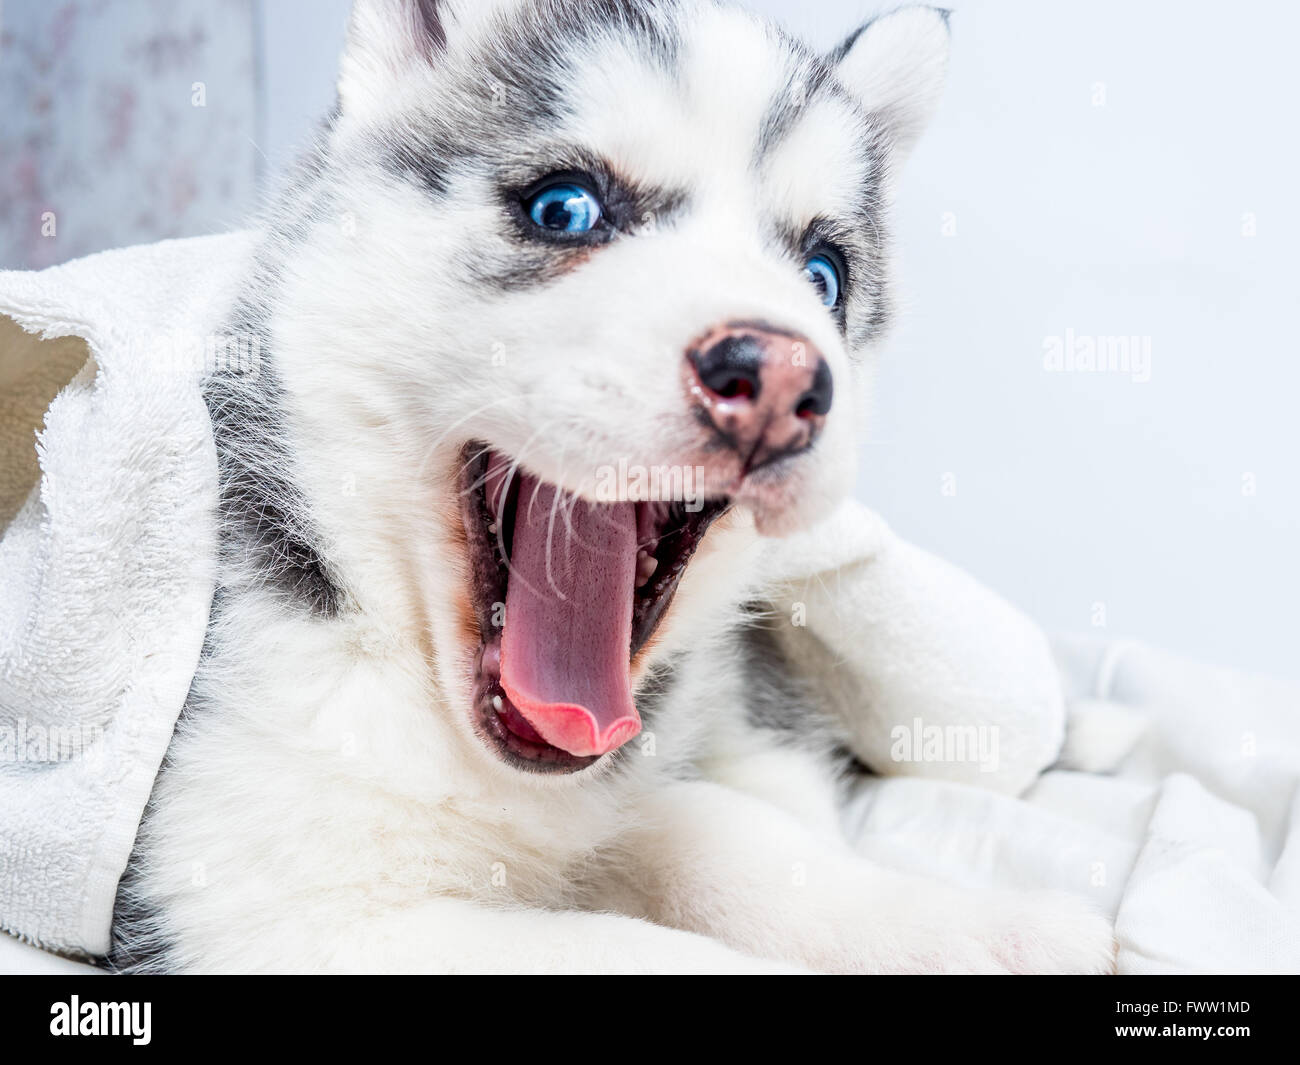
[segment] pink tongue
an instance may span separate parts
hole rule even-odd
[[[632,503],[592,505],[563,496],[557,505],[555,488],[523,475],[519,486],[501,655],[501,685],[515,707],[546,742],[577,756],[601,755],[618,747],[641,731],[641,723],[631,697],[629,667],[632,604],[637,556],[636,511]]]

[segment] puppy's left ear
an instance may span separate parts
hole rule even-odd
[[[947,11],[939,8],[916,6],[903,8],[873,19],[850,36],[830,57],[845,88],[857,96],[862,105],[890,137],[893,169],[901,165],[927,125],[938,104],[946,77],[950,38]]]

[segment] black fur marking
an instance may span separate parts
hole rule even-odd
[[[747,719],[752,727],[769,732],[779,743],[813,751],[826,758],[829,766],[844,781],[874,772],[853,749],[843,722],[854,715],[871,712],[858,685],[836,668],[837,661],[821,639],[808,629],[771,619],[771,604],[751,604],[746,608],[754,620],[737,634],[745,681]]]
[[[859,40],[874,24],[895,13],[901,9],[894,9],[894,11],[883,12],[873,17],[859,27],[853,32],[831,52],[828,58],[834,63],[842,62],[849,54]],[[952,10],[934,6],[929,6],[929,10],[940,16],[946,26],[950,26]]]
[[[822,735],[827,724],[818,709],[817,697],[802,680],[774,630],[758,622],[741,630],[738,635],[745,679],[747,718],[753,727],[785,734],[792,739],[814,734]]]
[[[139,833],[125,871],[118,884],[113,911],[109,954],[104,960],[108,969],[118,974],[165,974],[173,968],[170,960],[174,948],[159,936],[156,913],[144,902],[139,886],[144,879],[143,867],[144,855]]]
[[[139,825],[127,864],[116,890],[110,933],[110,948],[104,962],[111,971],[121,974],[166,974],[174,969],[175,946],[163,933],[157,911],[145,901],[142,885],[146,878],[148,832],[158,784],[172,767],[170,743]],[[197,696],[192,685],[172,736],[192,714]],[[201,653],[201,661],[211,653],[211,627],[210,623]],[[221,594],[218,590],[211,612],[213,618],[218,613]]]
[[[449,171],[452,164],[463,152],[454,142],[440,136],[436,131],[426,131],[418,141],[403,140],[400,135],[377,136],[372,140],[377,156],[388,171],[398,178],[415,180],[437,199],[442,199],[450,189]]]
[[[119,884],[114,906],[110,952],[104,960],[105,967],[113,973],[124,975],[166,974],[172,969],[167,960],[170,952],[147,944],[152,926],[151,912],[137,902],[133,885],[139,880],[138,870],[133,864],[129,864]]]
[[[635,703],[638,713],[644,721],[651,722],[679,683],[679,676],[675,667],[671,663],[657,667],[646,675],[636,692]]]
[[[800,657],[803,647],[797,640],[812,639],[818,647],[825,647],[805,629],[778,630],[773,621],[756,620],[737,634],[742,664],[748,724],[768,734],[776,745],[809,753],[824,764],[828,776],[841,793],[869,771],[848,746],[832,710],[833,693],[825,690]],[[756,604],[750,604],[751,611],[762,609]],[[793,644],[786,637],[797,638]]]
[[[237,570],[250,564],[259,581],[306,605],[315,615],[336,616],[345,598],[318,546],[317,534],[303,515],[302,496],[292,480],[290,456],[285,431],[284,393],[272,363],[264,358],[256,369],[257,381],[251,384],[239,373],[214,374],[203,391],[212,421],[218,459],[221,524],[221,552],[224,565]],[[230,326],[237,334],[257,338],[257,351],[269,352],[268,329],[259,309],[246,303],[237,309]]]
[[[768,733],[776,744],[809,752],[823,761],[837,789],[848,789],[854,782],[873,773],[849,746],[833,709],[837,697],[809,671],[809,662],[798,660],[803,644],[791,644],[771,622],[756,621],[736,635],[744,668],[747,718],[751,727]],[[791,635],[813,640],[817,649],[825,646],[805,629],[788,630]]]
[[[828,57],[832,63],[838,64],[844,61],[852,51],[854,47],[863,35],[881,16],[875,16],[857,28],[834,49]]]
[[[446,50],[447,40],[439,9],[440,0],[416,0],[415,7],[420,31],[424,37],[427,46],[431,52],[440,52]]]
[[[280,260],[313,226],[327,220],[334,206],[327,194],[329,161],[323,148],[323,131],[315,147],[302,155],[286,188],[269,212],[267,229],[274,236],[259,246],[241,294],[224,327],[252,355],[248,365],[220,369],[204,382],[204,398],[210,414],[218,462],[221,559],[225,573],[241,573],[267,587],[273,587],[319,616],[336,616],[347,600],[341,585],[326,561],[319,533],[306,515],[303,497],[293,478],[292,447],[288,433],[286,397],[275,366],[271,311],[276,299]]]
[[[782,90],[772,102],[762,122],[754,154],[756,167],[781,144],[816,99],[834,88],[834,76],[830,67],[816,57],[806,57],[791,74]]]

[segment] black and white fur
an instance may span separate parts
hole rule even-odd
[[[899,166],[938,100],[948,48],[944,13],[910,7],[865,26],[832,56],[820,56],[753,15],[706,0],[358,0],[340,76],[340,105],[290,189],[265,216],[265,238],[230,328],[257,336],[267,356],[257,374],[215,378],[208,394],[222,471],[223,568],[205,653],[119,894],[112,965],[134,971],[1103,971],[1110,963],[1110,929],[1078,903],[1050,896],[983,895],[878,869],[854,854],[837,831],[838,788],[855,766],[890,767],[837,722],[815,661],[817,632],[771,632],[760,536],[786,535],[829,513],[850,486],[867,360],[889,321],[887,210]],[[588,470],[621,457],[650,466],[693,454],[696,434],[674,368],[690,340],[718,321],[773,318],[817,344],[842,386],[818,447],[765,484],[743,489],[695,558],[637,678],[646,734],[582,772],[555,777],[521,773],[490,753],[470,724],[464,548],[457,501],[464,444],[479,439],[576,493]],[[556,247],[528,237],[511,217],[510,190],[571,166],[604,175],[619,234],[600,247]],[[827,313],[800,272],[802,245],[812,231],[831,234],[851,261],[844,314]]]

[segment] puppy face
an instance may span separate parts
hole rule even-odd
[[[634,688],[649,661],[737,555],[719,544],[750,530],[777,536],[815,521],[851,487],[864,355],[888,323],[885,209],[896,169],[934,101],[947,49],[942,15],[911,8],[870,25],[830,58],[816,55],[754,17],[709,3],[505,0],[489,3],[362,0],[355,11],[322,181],[290,279],[282,338],[294,351],[319,353],[319,371],[293,385],[307,409],[330,409],[340,434],[372,451],[366,478],[385,483],[383,511],[368,518],[390,538],[422,539],[455,561],[421,578],[447,685],[489,753],[513,768],[571,773],[600,761],[639,730]]]

